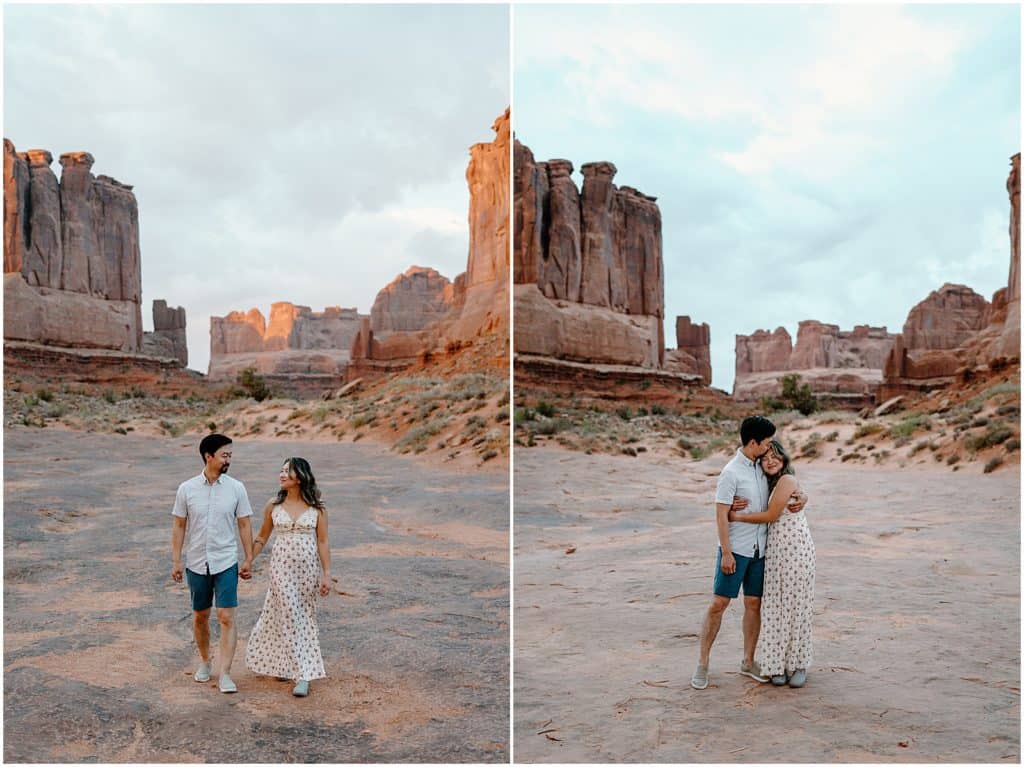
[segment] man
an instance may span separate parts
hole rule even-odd
[[[172,579],[179,584],[186,575],[191,595],[194,638],[202,660],[192,678],[197,682],[209,682],[211,671],[209,616],[215,597],[220,633],[219,650],[221,661],[219,688],[222,693],[238,692],[229,675],[236,644],[235,614],[238,578],[251,579],[253,548],[251,522],[252,510],[243,484],[227,476],[232,456],[230,438],[220,434],[210,434],[201,441],[199,448],[205,467],[201,474],[182,483],[178,488],[173,510],[172,547]],[[239,568],[235,530],[236,524],[246,559]],[[185,555],[185,568],[181,567],[183,543]]]
[[[776,429],[773,423],[762,415],[744,418],[740,428],[741,445],[736,454],[720,473],[716,491],[716,517],[719,546],[713,590],[713,598],[703,621],[700,638],[700,658],[690,684],[696,689],[705,689],[708,685],[708,670],[710,651],[719,631],[722,617],[731,600],[737,598],[742,585],[744,597],[743,631],[744,651],[739,672],[763,683],[769,681],[769,677],[762,675],[759,666],[753,659],[760,628],[760,606],[763,589],[765,547],[767,540],[767,525],[728,521],[728,515],[735,499],[746,499],[736,505],[747,513],[759,513],[767,509],[769,496],[768,483],[758,460],[769,448]],[[800,511],[806,501],[805,497],[787,507],[790,511]]]

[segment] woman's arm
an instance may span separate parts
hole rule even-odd
[[[328,536],[328,529],[327,512],[325,508],[318,511],[318,517],[316,530],[317,546],[319,556],[322,568],[322,574],[320,588],[320,596],[327,596],[330,590],[331,583],[329,570],[330,564],[330,550]]]
[[[275,499],[272,499],[265,504],[263,521],[260,530],[253,543],[253,560],[262,551],[269,539],[273,531],[273,526],[272,511],[275,504]]]
[[[791,475],[784,475],[778,482],[769,500],[768,509],[764,512],[735,515],[735,521],[753,523],[770,523],[778,520],[789,502],[790,497],[797,488],[796,478]]]

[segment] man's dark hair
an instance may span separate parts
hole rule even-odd
[[[745,446],[752,440],[759,442],[774,435],[776,431],[776,427],[770,420],[763,416],[758,415],[745,418],[741,423],[740,432],[742,446]]]
[[[215,433],[207,436],[200,442],[199,451],[205,464],[207,454],[214,455],[221,447],[233,443],[230,438],[221,434]]]

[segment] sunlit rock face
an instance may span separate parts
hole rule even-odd
[[[371,311],[371,328],[380,338],[393,331],[417,331],[447,317],[452,310],[455,299],[455,288],[452,282],[434,269],[417,266],[413,266],[378,292]]]

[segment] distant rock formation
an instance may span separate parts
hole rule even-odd
[[[310,307],[276,301],[271,307],[269,324],[256,307],[247,312],[233,311],[223,317],[211,317],[209,378],[213,381],[233,381],[243,369],[251,367],[280,385],[285,391],[298,393],[336,385],[342,381],[350,354],[350,348],[363,319],[369,319],[368,315],[360,315],[355,308],[328,307],[322,312],[313,312]]]
[[[1006,185],[1010,206],[1009,216],[1010,262],[1007,286],[996,291],[990,303],[966,286],[947,283],[911,309],[903,329],[884,365],[884,380],[878,394],[879,402],[909,390],[924,391],[951,385],[961,372],[1000,365],[1019,364],[1021,351],[1020,324],[1020,152],[1011,157],[1011,168]]]
[[[595,364],[633,365],[656,371],[665,369],[663,268],[660,212],[654,198],[629,187],[614,186],[615,166],[609,162],[587,163],[581,168],[584,180],[581,192],[570,177],[574,166],[567,160],[536,162],[530,149],[517,140],[514,145],[515,185],[515,251],[513,260],[515,328],[514,343],[516,354]]]
[[[411,269],[379,293],[372,316],[364,321],[351,346],[351,360],[347,372],[347,379],[381,376],[446,355],[451,351],[473,345],[486,338],[507,338],[509,329],[508,294],[510,244],[508,225],[508,205],[510,110],[506,111],[491,124],[496,135],[494,141],[472,145],[466,175],[470,194],[469,215],[469,248],[466,271],[450,282],[432,270],[422,270],[437,276],[420,276]],[[423,306],[426,310],[419,320],[399,320],[407,306]],[[408,305],[403,301],[397,311],[393,309],[405,284],[411,284]],[[416,298],[416,280],[422,280],[422,298]],[[440,311],[448,304],[447,312]]]
[[[453,283],[434,269],[411,265],[407,271],[397,277],[377,294],[370,314],[372,331],[380,338],[393,331],[419,331],[431,324],[447,317],[454,305],[455,289]]]
[[[92,176],[93,156],[84,151],[61,154],[62,175],[59,182],[51,167],[52,153],[39,149],[18,153],[10,140],[4,138],[4,339],[74,348],[94,348],[136,353],[142,350],[141,296],[141,264],[137,202],[131,187],[106,176]]]
[[[710,387],[712,379],[710,352],[710,327],[706,322],[699,325],[693,324],[689,316],[678,316],[676,320],[676,338],[677,348],[666,350],[665,357],[665,368],[670,371],[698,375],[704,384]]]
[[[785,328],[779,327],[773,332],[759,330],[750,336],[736,335],[736,367],[733,395],[741,399],[778,394],[781,390],[780,378],[788,374],[795,374],[816,393],[857,399],[873,395],[882,379],[882,367],[897,338],[884,327],[857,326],[851,331],[841,331],[838,326],[811,320],[800,321],[795,346]]]
[[[142,351],[146,355],[178,359],[182,367],[187,367],[188,359],[185,309],[181,307],[173,308],[169,307],[164,299],[153,301],[152,309],[153,313],[154,332],[144,332]]]

